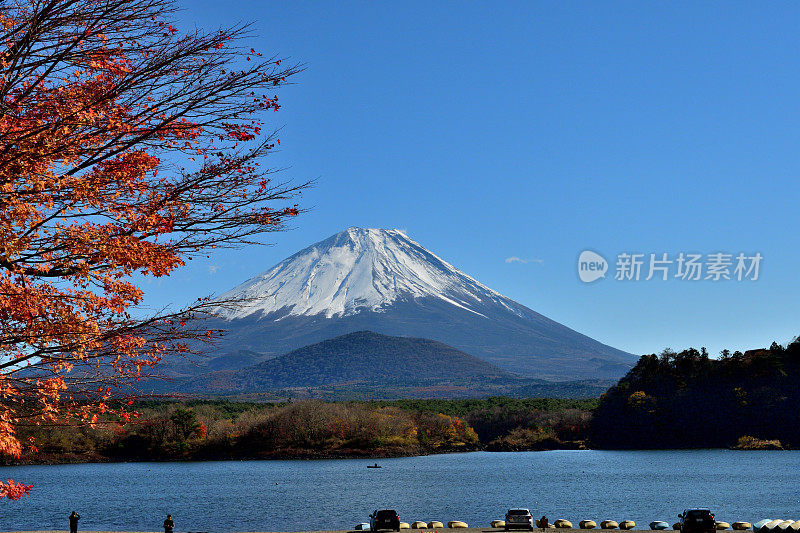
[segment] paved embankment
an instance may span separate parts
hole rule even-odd
[[[406,533],[500,533],[505,531],[501,528],[447,528],[443,528],[416,530],[401,530]],[[622,533],[618,528],[613,530],[596,528],[591,530],[575,529],[549,529],[549,533],[592,533]],[[259,532],[257,533],[368,533],[366,532],[347,530],[321,530],[319,531],[305,531]],[[79,533],[163,533],[163,531],[146,532],[142,531],[89,531],[79,530]],[[4,532],[0,531],[0,533],[69,533],[65,530],[42,530],[40,531],[22,531]],[[665,533],[664,531],[646,530],[635,528],[632,531],[636,533]],[[184,532],[187,533],[216,533],[213,529],[206,532]],[[535,528],[533,533],[542,533],[541,528]],[[666,533],[672,533],[670,529]],[[728,533],[734,533],[730,529]]]

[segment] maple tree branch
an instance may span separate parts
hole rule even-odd
[[[304,68],[241,47],[250,26],[240,25],[211,32],[180,33],[168,20],[177,10],[171,0],[20,0],[0,4],[0,313],[0,455],[19,456],[24,450],[14,431],[21,424],[55,423],[67,420],[92,421],[98,412],[131,419],[123,405],[108,411],[108,402],[115,397],[140,395],[136,383],[145,376],[154,376],[163,357],[198,354],[221,334],[206,329],[201,319],[226,302],[202,300],[176,311],[162,309],[146,317],[133,318],[144,296],[133,275],[169,276],[193,255],[208,254],[211,249],[260,242],[259,235],[284,229],[288,220],[303,211],[292,202],[312,183],[272,182],[276,170],[262,165],[278,143],[276,128],[265,128],[269,114],[281,108],[274,92]],[[0,494],[23,495],[25,487],[0,483]]]

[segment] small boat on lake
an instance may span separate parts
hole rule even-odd
[[[373,465],[367,465],[367,468],[382,468],[381,466],[376,463]]]

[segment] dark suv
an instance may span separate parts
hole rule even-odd
[[[400,528],[400,521],[398,513],[395,510],[385,509],[383,510],[375,510],[370,516],[370,527],[371,531],[388,530],[399,532]]]
[[[681,515],[679,513],[681,533],[714,533],[716,529],[716,523],[714,514],[708,509],[685,509]]]

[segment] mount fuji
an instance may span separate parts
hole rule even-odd
[[[554,380],[615,379],[626,373],[636,360],[635,356],[603,344],[554,321],[498,293],[457,269],[398,230],[366,229],[352,227],[310,246],[217,298],[220,304],[211,325],[227,331],[215,350],[225,358],[245,357],[251,364],[315,343],[352,332],[368,330],[387,335],[425,338],[444,343],[518,375]],[[228,301],[240,301],[235,307],[221,304]]]

